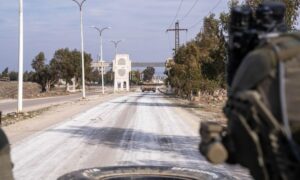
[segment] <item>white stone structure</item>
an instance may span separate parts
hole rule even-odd
[[[126,87],[126,91],[129,91],[130,87],[130,83],[129,79],[130,77],[129,75],[131,71],[131,62],[128,54],[118,54],[117,53],[116,58],[113,62],[113,66],[114,78],[114,91],[124,91]]]

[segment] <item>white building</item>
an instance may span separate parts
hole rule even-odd
[[[124,91],[125,87],[127,92],[130,90],[130,83],[129,79],[130,77],[129,75],[131,71],[131,62],[128,54],[118,54],[117,53],[116,58],[113,62],[113,70],[115,78],[114,79],[114,91]]]

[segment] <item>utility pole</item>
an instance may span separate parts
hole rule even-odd
[[[175,55],[178,50],[180,46],[180,31],[186,31],[187,33],[188,29],[180,29],[179,25],[179,21],[178,20],[175,24],[175,29],[167,29],[166,32],[173,31],[175,32]]]
[[[23,9],[23,0],[20,0],[19,3],[20,8],[19,11],[20,20],[19,29],[19,66],[18,83],[18,112],[22,112],[23,110],[23,69],[24,51],[24,45],[23,47],[24,39],[24,26]]]
[[[102,34],[104,30],[111,29],[111,27],[106,27],[101,29],[95,26],[92,26],[90,27],[95,29],[99,32],[100,38],[100,48],[99,63],[101,63],[101,70],[102,86],[102,94],[104,94],[105,93],[104,88],[104,68],[103,53],[103,43]]]
[[[85,69],[84,64],[85,66],[84,62],[85,64],[84,55],[84,41],[83,24],[83,14],[82,9],[83,5],[86,0],[82,0],[81,3],[76,0],[72,0],[79,6],[80,14],[80,20],[81,36],[81,51],[82,59],[81,57],[82,61],[82,96],[85,100],[86,96],[85,89]]]

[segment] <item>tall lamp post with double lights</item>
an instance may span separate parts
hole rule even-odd
[[[110,27],[106,27],[101,29],[95,26],[92,26],[90,27],[95,29],[99,32],[100,38],[100,55],[99,59],[101,64],[101,69],[102,85],[102,94],[106,93],[105,92],[104,87],[104,68],[103,53],[103,41],[102,34],[104,30],[107,30],[112,28]]]
[[[115,48],[115,59],[116,59],[118,47],[119,43],[123,42],[121,41],[123,40],[113,41],[114,40],[110,41],[114,44]]]
[[[83,66],[85,66],[84,62],[85,64],[84,55],[84,41],[83,24],[83,5],[86,0],[83,0],[80,2],[76,0],[71,0],[73,1],[79,6],[80,14],[80,19],[81,35],[81,46],[82,62],[82,97],[85,98],[86,98],[85,87],[85,67]]]
[[[122,41],[122,40],[115,41],[113,40],[111,41],[114,45],[115,49],[115,63],[117,59],[117,52],[119,43],[123,42]],[[114,88],[115,86],[114,91],[115,92],[117,85],[115,80],[114,85],[115,83]]]
[[[20,0],[19,3],[19,16],[20,20],[19,25],[19,66],[18,83],[18,107],[17,111],[20,112],[24,111],[23,110],[23,70],[24,52],[24,45],[23,47],[24,39],[24,26],[23,9],[23,0]]]

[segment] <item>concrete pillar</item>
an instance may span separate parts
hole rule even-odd
[[[130,91],[130,86],[129,81],[127,81],[126,86],[126,90],[129,91]]]
[[[76,92],[76,79],[74,78],[72,79],[73,87],[73,92]]]
[[[114,92],[118,91],[118,83],[115,78],[114,83]]]
[[[122,90],[120,91],[124,91],[124,82],[122,81],[120,85],[121,85],[120,89]]]

